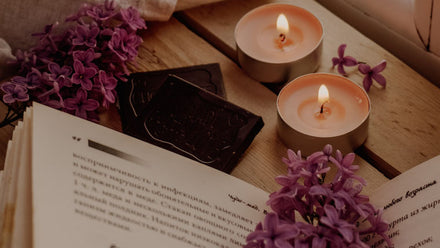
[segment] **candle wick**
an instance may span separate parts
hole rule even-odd
[[[320,108],[320,114],[323,114],[324,112],[324,106],[327,101],[323,102]]]
[[[284,43],[286,39],[286,35],[282,33],[280,33],[279,37],[281,42]]]

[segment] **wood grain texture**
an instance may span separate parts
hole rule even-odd
[[[278,137],[276,129],[276,95],[256,81],[250,78],[232,61],[204,40],[193,33],[175,19],[171,19],[168,23],[150,23],[147,30],[143,35],[144,41],[140,49],[136,65],[130,68],[134,71],[145,71],[187,66],[210,63],[219,63],[222,71],[227,100],[254,113],[263,117],[265,125],[240,160],[238,165],[231,174],[268,192],[276,191],[279,187],[274,180],[275,176],[286,173],[286,168],[281,159],[286,153],[287,149]],[[360,157],[355,161],[361,165],[359,174],[371,183],[366,189],[369,193],[388,179]]]
[[[350,55],[373,66],[380,63],[383,59],[387,60],[387,67],[383,73],[387,80],[386,90],[381,88],[375,82],[369,93],[372,105],[369,130],[369,137],[359,153],[389,177],[393,177],[435,156],[440,154],[440,89],[436,87],[394,56],[341,20],[316,2],[311,0],[272,1],[262,0],[236,0],[222,2],[177,13],[177,17],[191,29],[207,40],[231,59],[236,60],[236,51],[234,37],[235,25],[244,14],[254,8],[267,3],[278,2],[290,3],[305,8],[317,16],[323,24],[325,33],[323,45],[323,52],[319,72],[337,73],[332,67],[331,58],[337,56],[337,47],[343,43],[347,44],[346,55]],[[363,76],[355,67],[347,68],[348,77],[357,84],[362,85]]]

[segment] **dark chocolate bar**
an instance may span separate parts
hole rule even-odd
[[[123,131],[128,134],[161,147],[175,152],[204,164],[228,173],[232,171],[241,156],[264,125],[262,118],[251,113],[240,107],[226,101],[222,98],[176,76],[169,76],[147,105],[141,115]]]
[[[127,82],[123,82],[119,84],[117,89],[119,100],[120,112],[123,131],[129,123],[135,120],[137,116],[140,114],[151,99],[170,74],[176,75],[199,86],[200,87],[220,96],[225,97],[223,82],[221,71],[218,63],[211,63],[213,64],[208,64],[186,67],[176,68],[164,70],[144,72],[134,73],[130,75]]]

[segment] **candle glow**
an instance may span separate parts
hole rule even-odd
[[[322,84],[319,89],[318,92],[318,102],[323,105],[325,102],[329,101],[329,93],[327,87],[323,84]]]
[[[283,52],[285,49],[285,48],[293,44],[292,39],[287,38],[287,34],[289,33],[289,24],[287,19],[285,15],[283,14],[279,14],[276,23],[276,28],[279,33],[279,37],[275,40],[277,44],[277,45]]]
[[[277,19],[276,25],[277,29],[277,30],[280,34],[287,35],[287,34],[289,31],[289,24],[287,19],[285,15],[284,14],[280,14]]]
[[[324,106],[329,100],[329,93],[327,87],[323,84],[322,84],[319,89],[318,92],[318,102],[321,104],[319,113],[316,113],[315,116],[321,119],[327,118],[326,117],[326,115],[330,114],[330,109]]]

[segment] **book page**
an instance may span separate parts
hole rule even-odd
[[[24,121],[23,122],[22,135],[19,150],[19,163],[14,165],[14,166],[18,167],[18,172],[16,180],[17,187],[16,192],[16,197],[12,230],[11,244],[10,248],[32,247],[32,238],[31,240],[32,230],[31,185],[31,140],[32,136],[31,129],[31,111],[25,110],[23,117]]]
[[[1,210],[2,219],[0,219],[1,228],[0,239],[0,247],[11,247],[13,227],[17,196],[18,175],[19,163],[19,150],[22,143],[23,131],[23,124],[20,120],[14,129],[12,137],[13,141],[8,143],[7,154],[5,160],[4,174],[3,183],[4,188],[1,197],[2,197],[0,210]]]
[[[35,103],[33,109],[33,165],[32,169],[34,221],[34,248],[59,247],[185,247],[239,247],[243,244],[248,233],[254,230],[257,223],[264,218],[264,207],[269,194],[238,179],[189,159],[98,125]]]
[[[389,229],[388,234],[391,238],[396,248],[404,247],[415,248],[440,248],[440,155],[415,167],[393,179],[389,182],[380,187],[378,191],[370,197],[371,202],[378,207],[383,207],[384,211],[383,218],[389,222]],[[372,248],[387,247],[385,243],[381,238],[368,236],[363,239],[368,241]]]

